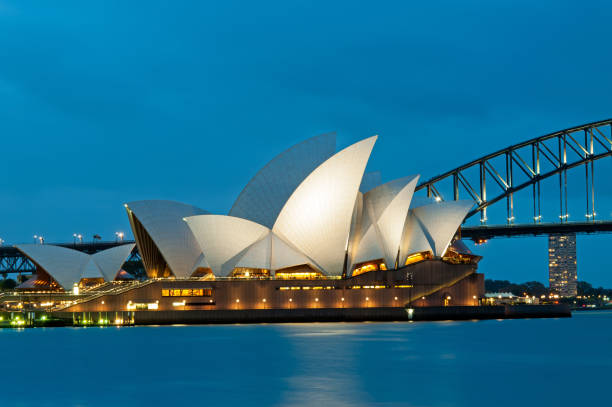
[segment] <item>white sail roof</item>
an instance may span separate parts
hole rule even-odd
[[[118,246],[95,253],[91,256],[93,261],[97,265],[106,281],[110,281],[114,280],[126,260],[136,245],[132,243],[133,244],[126,244]]]
[[[191,230],[214,274],[224,276],[230,274],[240,258],[235,258],[251,245],[266,236],[269,232],[269,228],[245,219],[222,215],[199,215],[185,218],[185,222]]]
[[[414,191],[420,176],[409,176],[392,181],[382,185],[366,193],[364,198],[366,206],[375,220],[375,224],[385,252],[385,262],[388,268],[394,267],[399,251],[405,222]]]
[[[328,274],[341,274],[348,242],[354,206],[362,177],[377,136],[373,136],[352,145],[334,155],[314,170],[295,190],[282,209],[273,227],[273,231],[316,262],[316,266]]]
[[[433,253],[434,251],[427,234],[426,234],[424,225],[421,222],[414,214],[411,208],[406,219],[400,250],[400,266],[404,265],[409,255],[417,253],[429,251]]]
[[[383,259],[388,268],[393,268],[399,253],[405,221],[415,187],[419,176],[409,176],[392,181],[374,188],[364,194],[363,202],[363,213],[359,232],[355,231],[350,232],[360,235],[351,237],[352,241],[356,241],[358,248],[352,257],[351,270],[355,264],[376,259]]]
[[[237,254],[229,259],[224,266],[227,270],[238,267],[266,269],[273,271],[289,267],[306,264],[314,267],[314,261],[286,242],[281,238],[269,230],[265,235]]]
[[[284,205],[295,190],[310,173],[326,160],[334,154],[336,146],[335,133],[316,136],[304,141],[292,147],[280,154],[272,160],[255,175],[242,191],[229,212],[230,216],[247,219],[271,228]]]
[[[61,286],[66,290],[71,290],[74,284],[79,282],[84,271],[90,260],[90,255],[79,251],[63,247],[46,244],[22,244],[15,247],[22,252],[35,263],[43,269]]]
[[[360,241],[361,241],[363,217],[363,193],[359,192],[358,191],[351,221],[351,226],[349,234],[349,238],[347,252],[348,256],[347,261],[350,266],[349,270],[352,270],[352,266],[357,255]]]
[[[314,261],[278,236],[272,233],[272,262],[271,267],[274,271],[285,268],[295,266],[306,264],[318,269]]]
[[[45,244],[24,244],[15,246],[36,264],[52,277],[56,282],[66,290],[70,289],[83,278],[102,278],[107,281],[113,281],[126,259],[134,248],[134,244],[127,244],[101,251],[92,255],[76,250],[60,246]]]
[[[266,269],[270,270],[271,266],[272,244],[272,233],[268,232],[265,236],[261,238],[246,249],[240,259],[235,265],[234,267],[254,268]]]
[[[207,214],[208,212],[194,206],[178,202],[162,200],[147,200],[127,203],[126,208],[132,212],[143,226],[155,244],[174,275],[178,277],[190,277],[201,254],[201,250],[190,229],[182,219],[186,217]]]
[[[411,210],[410,213],[415,219],[425,234],[435,256],[443,256],[458,228],[473,205],[473,201],[467,200],[461,200],[459,201],[445,201],[418,207]]]
[[[356,255],[352,258],[351,271],[355,264],[378,259],[385,259],[386,264],[385,252],[378,234],[375,227],[371,226],[365,231],[361,237]],[[388,266],[392,268],[392,265]]]
[[[88,262],[81,272],[80,279],[78,280],[85,278],[100,278],[104,279],[105,278],[100,269],[90,256],[90,258]]]

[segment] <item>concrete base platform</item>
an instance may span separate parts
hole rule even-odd
[[[341,308],[267,309],[245,310],[199,310],[177,311],[135,311],[131,313],[131,324],[138,325],[204,324],[265,323],[308,322],[350,322],[373,321],[423,321],[489,319],[534,318],[571,317],[571,311],[567,305],[503,305],[501,306],[460,306],[438,307],[423,307],[415,308],[411,311],[401,307]],[[52,316],[72,321],[73,315],[78,317],[82,313],[55,312]],[[91,312],[85,317],[95,320],[99,318],[96,312]]]

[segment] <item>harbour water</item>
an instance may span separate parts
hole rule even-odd
[[[9,329],[0,330],[3,375],[0,406],[318,406],[483,406],[552,405],[557,406],[610,405],[609,385],[612,368],[612,311],[575,312],[573,318],[409,323],[332,323],[137,327]]]

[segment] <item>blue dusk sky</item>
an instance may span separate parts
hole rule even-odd
[[[0,237],[8,244],[32,241],[33,234],[42,234],[48,242],[71,241],[73,232],[113,239],[115,231],[130,231],[122,203],[133,200],[166,199],[187,202],[216,213],[226,213],[241,190],[258,169],[282,150],[310,136],[336,130],[339,148],[374,134],[380,135],[367,171],[381,171],[385,181],[416,173],[426,179],[498,149],[547,133],[612,116],[612,53],[612,4],[602,1],[576,2],[553,1],[439,2],[280,1],[276,2],[48,1],[0,0],[0,120],[1,150]],[[495,239],[474,250],[485,257],[479,269],[491,278],[547,281],[547,242],[545,238]],[[612,235],[578,237],[579,279],[612,287],[612,272],[608,254]],[[606,178],[612,169],[612,158],[596,163],[597,211],[601,219],[612,219],[612,195]],[[583,169],[579,169],[572,180],[571,201],[584,202]],[[584,206],[578,206],[573,220],[584,220]],[[543,216],[553,221],[558,214],[553,208]],[[555,191],[545,196],[556,209]],[[528,208],[532,203],[525,197],[516,204]]]

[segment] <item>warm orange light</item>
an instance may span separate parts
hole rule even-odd
[[[421,252],[413,254],[407,257],[405,264],[406,265],[412,264],[431,258],[431,252],[427,251],[425,252]]]
[[[278,279],[314,279],[321,278],[323,277],[321,273],[317,272],[276,272],[275,276],[277,280]]]
[[[355,268],[353,271],[352,276],[356,276],[372,271],[379,270],[385,270],[387,269],[385,264],[383,263],[368,263],[366,264],[365,264],[360,267]]]

